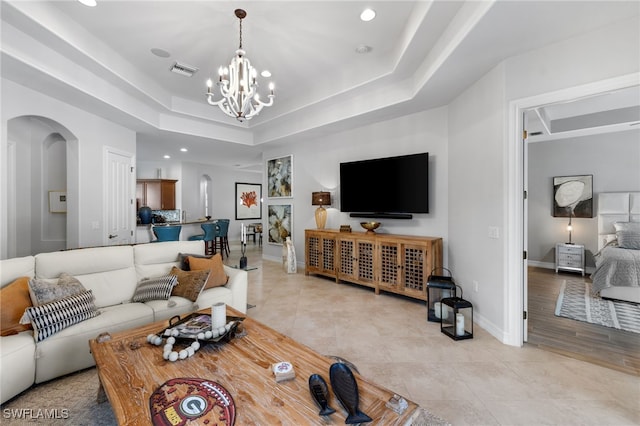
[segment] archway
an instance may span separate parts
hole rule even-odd
[[[77,246],[79,240],[78,221],[79,214],[78,201],[78,178],[79,174],[77,138],[63,125],[46,117],[38,116],[21,116],[8,120],[7,125],[8,156],[7,161],[7,257],[13,257],[53,251]]]

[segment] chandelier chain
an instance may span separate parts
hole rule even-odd
[[[239,34],[239,49],[242,49],[242,18],[239,19],[240,24],[239,29],[240,27]]]

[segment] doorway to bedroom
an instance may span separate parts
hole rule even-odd
[[[636,86],[533,108],[526,110],[524,120],[528,136],[524,150],[525,162],[524,182],[527,193],[525,208],[525,246],[528,258],[525,273],[525,305],[528,317],[525,323],[525,342],[544,349],[636,375],[640,374],[640,334],[556,316],[556,305],[564,287],[584,288],[591,283],[590,274],[595,268],[594,256],[598,250],[597,194],[603,192],[640,191],[640,104],[640,89]],[[592,176],[593,214],[589,217],[557,217],[554,213],[554,180],[569,176]],[[585,257],[586,274],[560,270],[556,272],[556,246],[569,243]]]

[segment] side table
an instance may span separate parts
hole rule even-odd
[[[585,274],[585,249],[583,244],[556,243],[556,261],[555,268],[556,274],[559,270],[563,270],[577,272],[581,272],[583,277]]]

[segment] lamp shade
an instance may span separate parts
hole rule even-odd
[[[328,205],[326,206],[331,205],[331,197],[330,192],[324,192],[320,191],[322,192],[313,192],[312,195],[312,205],[319,206]]]

